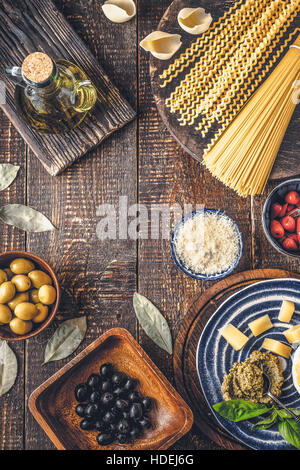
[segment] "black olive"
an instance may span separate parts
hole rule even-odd
[[[101,385],[100,388],[101,391],[104,392],[110,392],[112,389],[112,385],[110,381],[111,380],[104,380]]]
[[[94,429],[98,431],[104,430],[103,429],[105,426],[103,422],[102,421],[102,420],[97,419],[94,424]]]
[[[124,444],[129,442],[129,440],[130,440],[128,435],[123,433],[117,433],[115,437],[120,444]]]
[[[136,391],[132,391],[134,392],[129,393],[128,397],[129,401],[134,402],[136,403],[141,401],[142,397],[142,395],[138,392]]]
[[[129,421],[123,418],[123,420],[122,418],[118,424],[117,429],[120,433],[125,433],[125,434],[129,432],[130,430],[130,425]]]
[[[101,383],[101,379],[99,375],[97,374],[91,374],[87,381],[87,385],[91,388],[94,389],[99,388]]]
[[[98,403],[100,400],[101,396],[99,392],[95,391],[93,391],[90,396],[90,399],[89,399],[91,403]]]
[[[90,403],[86,406],[85,411],[85,417],[90,418],[95,417],[99,412],[99,408],[98,404],[94,403]]]
[[[128,391],[129,393],[129,391],[133,391],[137,384],[137,380],[136,380],[132,378],[128,378],[124,385],[124,389]]]
[[[94,422],[91,420],[87,419],[83,419],[80,423],[80,425],[81,429],[86,430],[92,430],[94,426]]]
[[[152,425],[151,421],[147,416],[143,416],[143,418],[139,420],[139,422],[140,426],[144,429],[147,429],[151,427]]]
[[[97,437],[97,441],[99,445],[107,445],[112,443],[114,439],[112,434],[106,433],[102,433],[104,434],[99,434]]]
[[[138,438],[141,437],[142,433],[141,428],[137,426],[135,426],[130,430],[129,435],[132,440],[133,438],[133,440]]]
[[[112,423],[108,424],[108,429],[110,433],[115,434],[117,430],[117,424],[115,423]]]
[[[122,414],[123,418],[128,419],[126,420],[130,419],[130,415],[129,411],[123,411]]]
[[[114,389],[112,393],[118,398],[122,398],[120,397],[126,398],[128,392],[126,392],[122,387],[118,387]]]
[[[107,411],[102,418],[104,423],[112,424],[112,423],[116,422],[117,418],[117,416],[114,412],[110,411]]]
[[[116,386],[121,386],[126,381],[127,377],[126,375],[120,372],[115,372],[112,376],[111,380],[113,385]]]
[[[88,400],[90,394],[90,390],[87,384],[83,383],[79,384],[75,387],[75,397],[78,402],[83,402]]]
[[[114,397],[111,393],[107,392],[105,392],[102,396],[101,394],[100,403],[105,407],[111,406],[114,401]]]
[[[133,403],[129,411],[131,420],[132,419],[137,420],[141,418],[142,418],[143,414],[143,409],[141,404],[139,403]]]
[[[75,411],[78,416],[83,417],[85,416],[85,405],[79,404],[78,404],[75,409]]]
[[[128,401],[127,401],[123,399],[117,399],[115,403],[116,408],[120,410],[120,411],[124,411],[128,409],[129,404]]]
[[[143,406],[144,411],[148,412],[149,411],[153,408],[153,400],[149,397],[144,397],[141,402]]]
[[[100,373],[102,377],[107,378],[111,376],[113,372],[113,365],[110,363],[104,363],[106,364],[102,364],[100,368]]]

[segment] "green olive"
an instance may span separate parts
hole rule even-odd
[[[42,286],[45,285],[50,285],[52,284],[52,280],[50,276],[44,272],[40,270],[34,270],[29,273],[28,276],[30,279],[34,287],[38,289]]]
[[[37,303],[36,306],[38,310],[38,314],[31,320],[35,323],[40,323],[44,321],[47,318],[48,314],[48,308],[47,306],[42,304],[43,303]]]
[[[36,303],[36,304],[40,302],[38,296],[38,289],[33,289],[29,292],[30,300],[31,302]]]
[[[5,268],[4,270],[7,275],[8,280],[11,280],[14,275],[14,274],[11,270],[10,268]]]
[[[25,293],[20,293],[16,295],[13,299],[8,302],[8,305],[11,310],[14,311],[17,305],[20,303],[29,301],[29,296],[28,292],[23,292]]]
[[[0,320],[1,324],[6,324],[10,322],[12,318],[12,313],[9,307],[5,305],[1,304],[0,305]]]
[[[48,285],[45,285],[41,286],[38,292],[38,296],[41,303],[45,305],[50,305],[54,303],[56,298],[56,289],[52,286]]]
[[[34,316],[38,314],[38,310],[35,304],[33,304],[29,302],[22,302],[17,305],[14,312],[16,316],[20,319],[25,321],[32,320]]]
[[[0,269],[0,284],[1,284],[9,279],[8,278],[6,271],[5,273],[5,270]]]
[[[32,327],[33,326],[31,321],[24,321],[21,319],[16,317],[12,319],[9,325],[11,330],[16,334],[21,335],[23,335],[28,333],[31,331]]]
[[[10,263],[10,267],[11,271],[15,274],[26,274],[35,269],[35,265],[29,260],[24,258],[17,258]]]
[[[7,282],[3,282],[0,286],[0,304],[3,304],[8,302],[15,296],[16,288],[15,290],[15,285],[10,281],[5,281]]]
[[[19,275],[15,275],[11,280],[11,282],[15,285],[17,292],[24,292],[30,289],[31,285],[31,282],[28,276],[21,274]]]

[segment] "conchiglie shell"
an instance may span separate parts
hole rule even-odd
[[[128,21],[133,18],[136,14],[136,6],[134,0],[107,0],[102,7],[102,9],[106,17],[111,21],[117,23],[122,23]]]
[[[167,60],[175,54],[182,44],[181,40],[181,36],[177,34],[170,34],[165,32],[159,31],[154,31],[143,39],[140,43],[140,46],[145,50],[150,52],[155,57],[162,60]]]
[[[183,8],[178,15],[178,22],[181,28],[185,31],[191,34],[196,35],[203,33],[208,29],[212,21],[212,17],[210,13],[206,13],[203,8]]]

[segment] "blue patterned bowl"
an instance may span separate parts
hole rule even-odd
[[[181,219],[175,227],[171,235],[170,239],[171,255],[174,262],[179,269],[185,274],[195,279],[205,281],[213,281],[224,278],[233,272],[237,267],[240,261],[242,254],[243,246],[242,237],[239,229],[235,221],[228,216],[224,213],[213,209],[205,209],[196,210],[188,214]],[[225,271],[215,275],[206,275],[192,271],[185,265],[176,252],[176,248],[175,239],[178,232],[183,223],[196,214],[203,213],[217,213],[230,219],[234,224],[238,235],[240,247],[238,256],[234,264],[229,268]]]
[[[299,323],[300,319],[300,279],[280,279],[268,280],[255,283],[235,293],[220,305],[208,321],[203,330],[198,343],[196,361],[196,367],[203,394],[213,414],[220,425],[235,438],[250,448],[258,450],[295,450],[295,448],[286,442],[280,435],[276,426],[266,430],[252,430],[252,426],[263,417],[259,417],[235,423],[219,415],[211,406],[223,400],[221,388],[223,379],[235,362],[243,362],[255,350],[260,350],[265,337],[272,338],[287,344],[283,331]],[[292,359],[280,358],[284,377],[281,400],[286,406],[293,408],[300,408],[300,396],[293,384],[292,375]],[[241,350],[235,351],[220,334],[219,330],[230,322],[250,338]],[[266,314],[270,316],[273,327],[255,338],[249,329],[248,323]],[[295,312],[290,324],[279,322],[278,316],[283,298],[295,303]]]
[[[282,201],[286,193],[290,191],[295,190],[300,193],[300,179],[296,178],[284,182],[280,184],[270,193],[265,202],[263,210],[262,217],[263,228],[266,236],[269,241],[276,250],[281,253],[288,256],[300,259],[300,252],[293,252],[285,250],[275,238],[273,238],[270,232],[270,224],[271,220],[270,217],[270,213],[271,207],[273,203]]]

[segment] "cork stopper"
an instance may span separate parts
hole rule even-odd
[[[53,63],[51,58],[47,54],[40,52],[36,52],[27,56],[23,62],[22,67],[22,72],[24,77],[32,82],[36,83],[40,83],[44,82],[50,78],[53,71]]]

